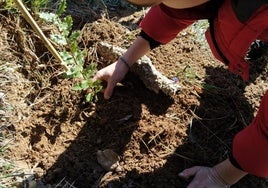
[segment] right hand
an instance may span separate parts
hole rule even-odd
[[[218,173],[215,168],[212,168],[200,166],[194,166],[196,167],[189,168],[180,173],[179,176],[186,179],[190,178],[192,176],[194,177],[190,184],[186,187],[189,188],[228,188],[231,186],[227,184],[224,179],[222,179],[220,175]]]
[[[104,91],[104,97],[105,99],[109,99],[112,95],[114,88],[118,82],[120,82],[125,76],[128,71],[128,67],[123,63],[119,60],[98,71],[94,77],[93,79],[96,80],[106,81],[107,82],[107,86]]]

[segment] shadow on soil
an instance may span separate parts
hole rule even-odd
[[[188,135],[181,146],[177,148],[175,152],[167,158],[167,161],[164,166],[150,173],[139,174],[135,169],[127,172],[125,178],[111,181],[104,187],[177,187],[181,188],[186,187],[189,182],[178,178],[177,174],[184,169],[196,165],[202,165],[211,166],[227,158],[231,150],[231,146],[234,135],[250,123],[253,118],[253,109],[243,94],[246,84],[239,79],[228,73],[228,71],[222,68],[216,68],[206,67],[207,78],[205,81],[204,90],[200,95],[200,106],[195,109],[191,109],[187,112],[192,115],[192,120],[188,127]],[[96,154],[97,150],[111,149],[119,154],[122,154],[131,137],[134,130],[138,128],[138,122],[142,117],[142,104],[146,105],[150,112],[156,115],[161,115],[165,114],[167,109],[174,103],[174,100],[162,94],[157,95],[147,90],[137,78],[128,75],[123,86],[117,88],[112,99],[108,101],[100,100],[96,107],[96,117],[87,119],[87,123],[77,137],[66,151],[59,157],[57,161],[47,172],[45,179],[48,183],[54,182],[64,178],[70,182],[74,182],[74,186],[83,188],[88,187],[98,187],[100,180],[106,172],[99,166],[96,160]],[[268,187],[260,179],[250,176],[248,176],[232,187]],[[131,114],[132,115],[129,120],[121,122],[117,118],[119,117],[123,118]]]

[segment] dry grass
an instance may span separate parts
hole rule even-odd
[[[33,170],[34,167],[29,167],[27,163],[21,161],[17,162],[16,159],[11,158],[9,152],[9,147],[15,144],[19,140],[15,140],[15,130],[14,125],[15,123],[24,119],[24,113],[30,114],[32,107],[45,99],[46,96],[38,96],[43,89],[49,87],[51,77],[55,77],[59,75],[61,71],[60,64],[59,66],[52,60],[51,55],[48,54],[42,45],[40,40],[36,35],[27,25],[24,19],[18,15],[14,14],[10,14],[5,10],[0,10],[0,95],[0,188],[15,187],[51,187],[51,185],[46,186],[40,181],[35,180],[35,173]],[[73,184],[63,179],[53,187],[57,187],[74,188]],[[35,92],[36,87],[38,92],[30,102],[28,99],[32,92]],[[47,32],[54,28],[43,26],[43,29]]]

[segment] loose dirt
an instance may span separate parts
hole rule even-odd
[[[261,97],[268,88],[267,67],[267,59],[251,62],[252,66],[250,82],[246,83],[236,76],[231,74],[223,64],[214,59],[206,43],[196,30],[197,26],[188,28],[182,32],[171,43],[159,47],[148,54],[157,70],[170,79],[177,77],[182,88],[178,93],[168,97],[162,93],[157,94],[147,89],[137,76],[130,72],[126,76],[121,85],[116,87],[111,100],[104,100],[101,92],[97,102],[85,103],[84,93],[71,90],[74,81],[66,79],[59,73],[63,70],[51,56],[23,18],[10,15],[5,11],[1,11],[0,23],[1,33],[2,54],[0,58],[2,64],[10,62],[10,67],[15,67],[14,72],[4,71],[2,75],[6,75],[9,79],[3,77],[1,92],[5,92],[5,99],[13,108],[7,111],[9,124],[5,130],[13,135],[14,140],[8,151],[9,158],[19,164],[24,162],[35,175],[35,179],[43,181],[42,186],[49,185],[63,187],[67,185],[80,188],[91,187],[185,187],[189,182],[176,176],[181,170],[196,165],[212,166],[228,157],[234,135],[248,125],[252,120],[257,110]],[[143,10],[122,8],[118,10],[109,12],[109,17],[92,16],[86,20],[75,17],[75,23],[82,30],[81,47],[87,50],[87,63],[94,62],[98,64],[98,70],[112,62],[99,56],[96,50],[97,43],[102,41],[125,48],[129,46],[139,32],[138,24],[144,14]],[[98,150],[110,149],[118,154],[120,158],[119,163],[123,170],[119,172],[107,172],[98,164],[96,156]],[[241,188],[268,187],[265,180],[248,175],[232,187]]]

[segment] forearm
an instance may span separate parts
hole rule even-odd
[[[138,36],[136,40],[133,43],[128,49],[124,55],[123,56],[123,57],[127,62],[130,66],[132,65],[140,58],[148,52],[150,51],[150,46],[149,42],[142,37],[140,36]]]
[[[217,173],[217,174],[221,180],[222,179],[226,184],[232,185],[239,181],[242,178],[246,175],[248,174],[248,173],[241,170],[232,165],[229,159],[226,159],[226,160],[220,163],[213,167]]]

